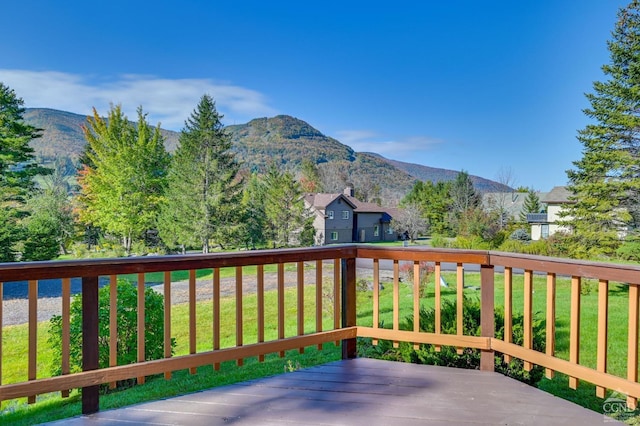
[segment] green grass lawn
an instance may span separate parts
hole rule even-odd
[[[200,367],[196,376],[184,371],[175,372],[169,384],[163,377],[149,378],[145,384],[127,390],[114,392],[101,396],[101,410],[184,393],[263,376],[281,373],[289,368],[303,367],[339,359],[341,350],[331,343],[325,345],[322,351],[307,347],[303,355],[291,350],[284,358],[272,354],[262,364],[253,359],[245,360],[245,367],[238,367],[232,362],[223,364],[220,371],[214,372],[211,366]],[[28,405],[22,400],[2,402],[2,424],[33,424],[80,414],[80,401],[76,390],[70,398],[62,399],[56,394],[40,396],[36,404]],[[625,377],[628,303],[626,286],[612,284],[610,288],[609,311],[609,336],[608,369],[610,373]],[[27,325],[4,327],[3,334],[2,384],[26,380],[27,338]],[[597,316],[597,283],[586,281],[583,285],[581,320],[580,364],[592,367],[596,366]],[[568,359],[570,279],[557,278],[556,331],[556,349],[558,358]],[[540,388],[595,410],[601,410],[602,401],[596,398],[593,386],[581,383],[577,391],[569,390],[567,377],[559,375],[552,380],[543,379]],[[199,352],[212,349],[212,303],[208,301],[197,304],[197,342]],[[188,305],[175,305],[172,309],[172,334],[177,340],[175,355],[188,354]],[[221,338],[222,347],[235,346],[235,298],[222,298],[221,303],[221,329],[225,332]],[[258,341],[255,315],[257,300],[256,295],[245,295],[243,299],[244,329],[244,345]],[[52,361],[47,338],[48,321],[38,326],[38,365],[39,377],[47,377]],[[265,293],[266,341],[276,337],[276,291]],[[297,334],[296,311],[296,289],[287,289],[285,294],[286,316],[286,337]],[[388,329],[392,327],[392,283],[385,283],[380,295],[380,319]],[[372,291],[358,292],[358,325],[372,326]],[[546,298],[546,277],[535,275],[533,302],[537,318],[544,319]],[[305,287],[305,333],[315,331],[315,290],[312,284]],[[400,287],[401,322],[412,315],[412,288],[401,282]],[[514,276],[513,291],[514,313],[523,311],[523,276]],[[495,284],[496,308],[503,307],[504,287],[502,275],[496,274]],[[434,307],[434,286],[430,283],[426,297],[420,302],[427,307]],[[466,273],[465,284],[469,286],[479,286],[479,274]],[[333,316],[328,308],[323,315],[323,329],[332,329]],[[455,298],[455,288],[442,289],[443,298]],[[465,293],[471,298],[481,296],[478,290],[466,289]],[[448,283],[455,283],[455,273],[443,273]],[[200,277],[206,277],[211,271],[202,271]],[[234,274],[233,268],[228,268],[230,276]],[[245,269],[245,275],[251,274]]]

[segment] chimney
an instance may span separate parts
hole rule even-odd
[[[349,185],[343,190],[344,195],[354,197],[354,189],[353,185]]]

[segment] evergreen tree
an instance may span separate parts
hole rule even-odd
[[[258,246],[262,246],[266,243],[265,228],[267,221],[264,202],[266,191],[265,185],[261,181],[257,174],[253,173],[250,177],[243,192],[242,202],[244,246],[248,249],[254,249]]]
[[[476,191],[469,176],[465,171],[461,171],[453,182],[450,189],[451,203],[449,216],[456,235],[480,235],[477,230],[478,228],[478,219],[483,219],[482,210],[482,202],[480,194]]]
[[[302,190],[299,183],[295,181],[291,173],[281,171],[273,163],[269,168],[264,178],[265,192],[264,204],[268,237],[272,242],[273,248],[297,245],[310,245],[315,239],[314,233],[308,232],[312,217],[309,211],[305,208]]]
[[[174,154],[169,172],[166,202],[163,206],[159,228],[161,239],[170,246],[200,246],[203,253],[208,253],[212,242],[222,245],[226,245],[235,238],[236,228],[240,222],[239,209],[242,181],[237,178],[239,166],[231,149],[232,145],[230,137],[225,131],[221,122],[223,116],[217,112],[213,98],[208,95],[204,95],[195,109],[187,120],[179,138],[179,146]]]
[[[422,214],[429,226],[431,235],[453,236],[453,231],[448,217],[451,204],[451,198],[450,193],[451,183],[442,181],[435,183],[428,181],[418,181],[407,195],[403,199],[400,205],[403,207],[414,204],[420,207]]]
[[[523,203],[523,206],[519,217],[520,221],[526,223],[527,221],[527,214],[532,213],[540,213],[541,209],[541,205],[540,200],[536,192],[532,187],[527,190],[527,194]]]
[[[33,177],[38,174],[46,174],[47,170],[37,165],[34,160],[33,150],[28,143],[33,139],[41,136],[40,130],[28,125],[23,122],[23,100],[17,97],[14,91],[0,81],[0,261],[5,262],[17,260],[18,253],[16,245],[25,235],[22,227],[21,220],[27,214],[24,208],[26,198],[34,189]]]
[[[95,109],[87,121],[87,126],[83,128],[88,145],[85,151],[85,162],[78,178],[81,189],[79,214],[81,221],[88,225],[100,227],[103,231],[121,238],[125,252],[130,253],[133,240],[141,237],[147,230],[155,228],[159,206],[163,198],[167,167],[169,159],[165,149],[159,127],[151,129],[141,108],[138,109],[138,120],[136,124],[131,123],[123,113],[120,106],[114,106],[109,112],[107,119],[100,117]]]
[[[319,170],[317,164],[308,158],[303,158],[301,165],[301,174],[300,183],[302,190],[306,193],[318,193],[323,192],[322,184]]]
[[[574,247],[582,247],[579,255],[584,256],[612,253],[619,244],[620,231],[637,229],[640,218],[639,204],[640,198],[640,89],[640,2],[635,0],[618,12],[618,20],[608,45],[611,62],[601,67],[607,79],[593,83],[593,93],[586,94],[591,106],[583,111],[593,122],[578,133],[578,139],[583,146],[583,157],[573,163],[575,168],[567,171],[569,182],[568,189],[573,192],[572,203],[565,210],[566,223],[573,229]]]

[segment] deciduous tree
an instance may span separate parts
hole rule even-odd
[[[169,159],[165,149],[159,127],[151,128],[141,108],[138,109],[138,120],[136,124],[129,122],[119,105],[111,108],[106,119],[101,117],[95,109],[83,130],[87,141],[84,166],[80,172],[79,181],[81,188],[80,200],[81,204],[80,218],[84,223],[100,227],[103,231],[120,238],[127,253],[130,253],[132,241],[141,237],[144,232],[155,227],[159,206],[162,200],[165,187],[166,171]]]

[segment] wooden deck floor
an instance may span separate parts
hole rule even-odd
[[[352,360],[340,361],[281,375],[213,389],[196,393],[65,420],[56,424],[67,426],[106,424],[201,425],[362,425],[455,425],[464,424],[513,425],[602,425],[605,421],[604,416],[496,373],[400,363],[360,358]]]

